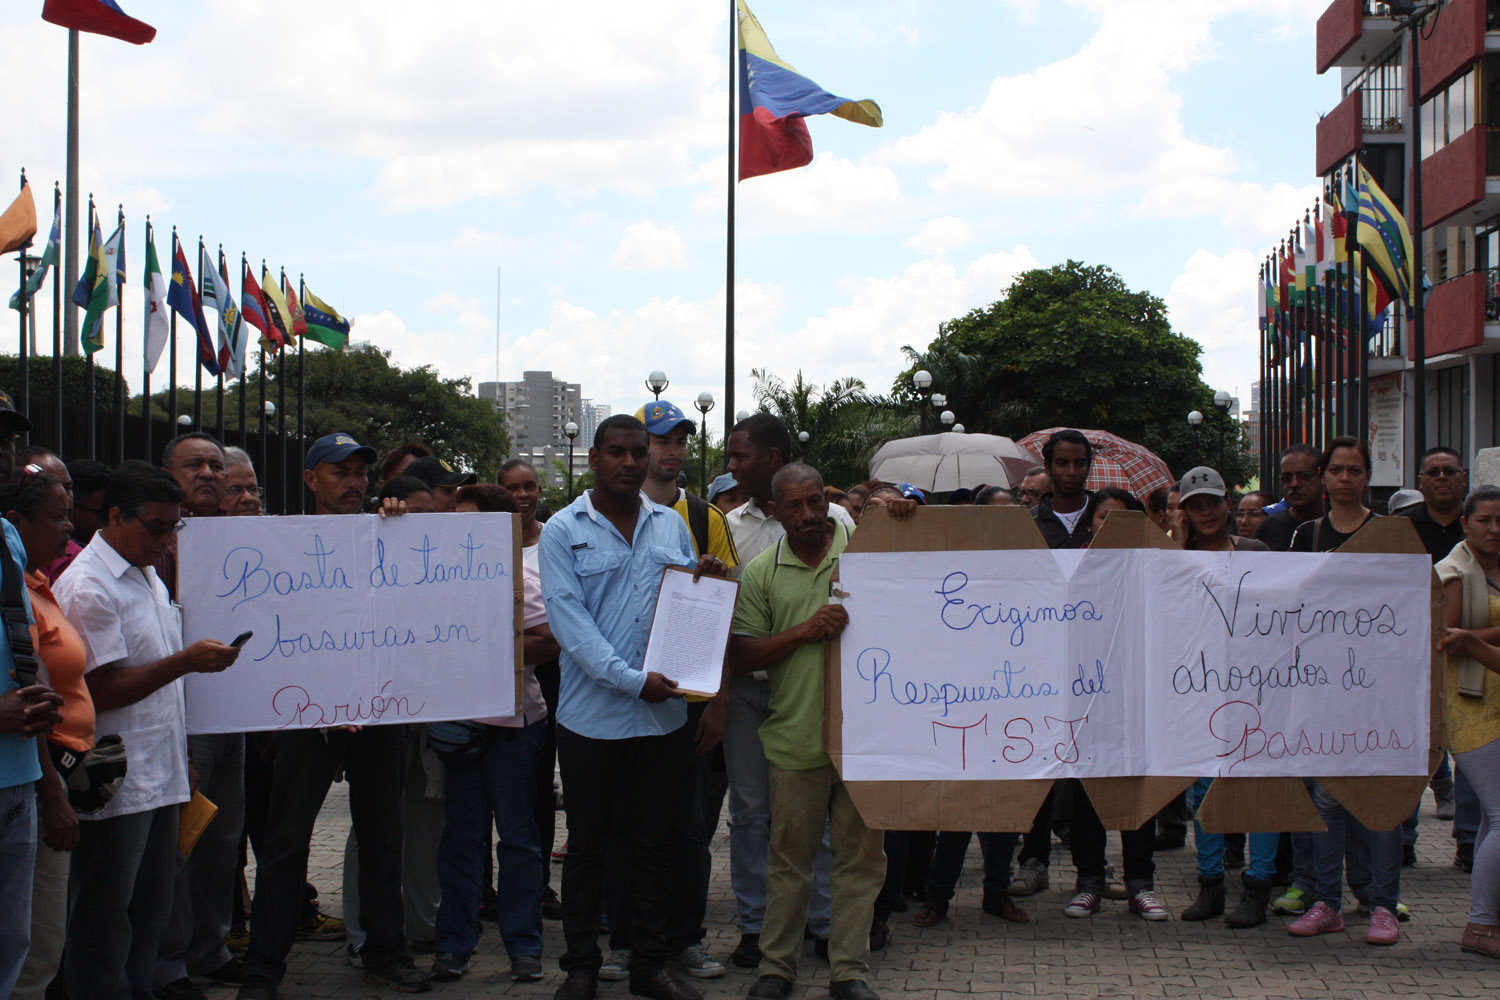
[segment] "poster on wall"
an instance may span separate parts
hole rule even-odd
[[[1403,411],[1402,382],[1399,374],[1370,379],[1369,441],[1372,461],[1371,485],[1375,487],[1403,487]]]

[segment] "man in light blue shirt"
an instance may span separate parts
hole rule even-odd
[[[641,667],[663,569],[674,566],[725,576],[728,567],[711,554],[698,561],[685,521],[670,508],[655,504],[641,492],[647,468],[648,437],[643,423],[622,413],[600,423],[588,456],[597,485],[547,521],[540,540],[542,590],[553,634],[561,648],[561,685],[557,721],[558,754],[567,796],[569,848],[563,871],[564,932],[568,947],[559,964],[568,975],[555,1000],[593,1000],[602,958],[598,945],[606,852],[623,833],[633,862],[630,983],[631,993],[661,1000],[701,1000],[700,995],[666,971],[666,933],[671,865],[671,821],[693,744],[676,681]]]

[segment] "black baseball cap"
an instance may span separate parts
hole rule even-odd
[[[0,426],[4,426],[13,431],[28,431],[32,429],[31,421],[16,410],[14,402],[9,393],[0,389]]]
[[[409,463],[403,471],[403,475],[412,476],[423,481],[431,487],[444,486],[458,486],[471,485],[477,483],[477,474],[467,473],[455,470],[444,461],[434,456],[428,456],[416,459]]]

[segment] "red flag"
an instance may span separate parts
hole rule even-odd
[[[272,312],[262,291],[247,263],[242,265],[242,283],[241,312],[243,320],[261,331],[260,341],[262,348],[273,353],[281,347],[284,342],[279,331],[270,319]]]
[[[151,42],[157,34],[155,28],[124,13],[114,0],[45,0],[42,18],[49,22],[66,28],[109,36],[139,45]]]
[[[291,334],[295,337],[305,337],[307,333],[307,326],[303,310],[293,290],[289,285],[284,292],[290,307],[292,326]]]

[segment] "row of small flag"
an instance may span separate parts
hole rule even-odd
[[[352,323],[300,282],[297,290],[272,276],[263,263],[259,280],[242,254],[240,300],[236,303],[222,249],[216,264],[200,238],[197,255],[199,282],[195,282],[186,249],[173,230],[170,280],[162,270],[154,242],[154,232],[148,216],[145,240],[145,273],[144,362],[146,374],[153,373],[170,338],[170,313],[191,324],[197,337],[199,362],[210,374],[242,379],[244,374],[247,325],[260,331],[260,348],[274,355],[300,336],[339,350],[346,344]],[[90,355],[104,348],[104,312],[119,307],[121,291],[126,282],[126,226],[122,212],[116,230],[106,239],[91,197],[88,256],[81,276],[69,299],[86,312],[81,327],[81,347]],[[21,310],[23,293],[28,306],[60,258],[62,193],[54,189],[54,219],[45,250],[25,286],[10,297],[10,308]],[[16,234],[6,239],[6,250],[26,248],[35,232],[35,210],[29,185],[23,181],[22,191],[4,217],[16,220]],[[205,305],[216,312],[215,330],[207,324]],[[28,213],[31,220],[29,233],[24,223]]]
[[[1363,299],[1365,328],[1380,328],[1385,311],[1393,301],[1412,306],[1416,262],[1410,230],[1404,216],[1361,162],[1340,172],[1288,237],[1270,252],[1260,268],[1257,302],[1260,331],[1276,356],[1284,342],[1311,334],[1324,322],[1316,318],[1299,323],[1293,310],[1304,309],[1313,314],[1348,299],[1350,303]],[[1363,282],[1364,273],[1373,280]]]

